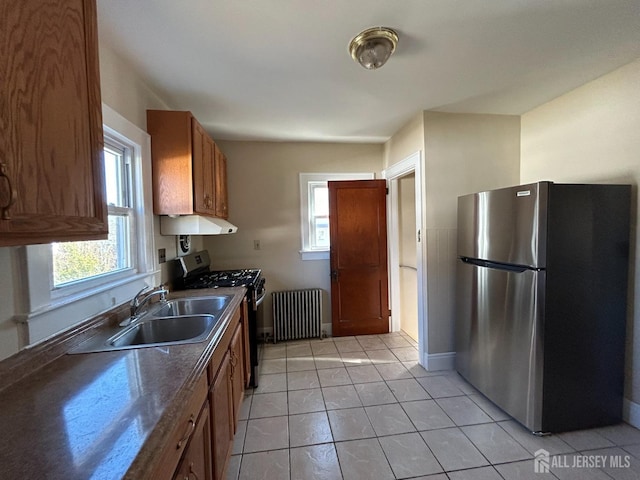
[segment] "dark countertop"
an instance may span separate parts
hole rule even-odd
[[[0,470],[3,478],[94,479],[146,478],[151,475],[154,461],[199,378],[203,373],[221,334],[201,343],[60,356],[0,391],[0,423],[2,430],[0,437]],[[232,315],[244,298],[244,288],[220,288],[177,293],[170,297],[219,294],[234,294],[223,316],[224,333]]]

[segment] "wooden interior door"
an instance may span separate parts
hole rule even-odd
[[[389,333],[388,280],[387,261],[386,180],[359,180],[357,181],[328,181],[329,193],[330,239],[331,247],[331,278],[332,332],[334,336]]]

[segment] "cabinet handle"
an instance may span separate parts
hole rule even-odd
[[[196,473],[196,472],[193,471],[193,462],[190,463],[189,476],[189,480],[191,479],[192,474],[195,480],[199,480],[199,478]]]
[[[234,376],[237,363],[237,359],[235,353],[236,352],[231,351],[230,354],[230,364],[231,368],[230,377],[233,378]]]
[[[194,415],[192,414],[189,420],[189,425],[185,434],[182,439],[179,440],[176,446],[176,449],[180,449],[187,441],[189,439],[195,428],[195,422]]]
[[[10,220],[11,218],[9,211],[11,207],[17,198],[17,193],[13,187],[11,180],[7,173],[7,165],[3,162],[0,161],[0,177],[5,179],[8,187],[9,193],[9,198],[6,205],[0,206],[0,218],[3,220]]]
[[[205,194],[204,199],[204,204],[205,208],[212,208],[212,199],[210,195],[209,194]]]

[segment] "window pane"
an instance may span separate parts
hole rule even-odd
[[[104,150],[105,186],[106,186],[107,204],[122,207],[131,207],[129,191],[129,181],[130,177],[126,151],[124,148],[107,145]]]
[[[320,248],[325,249],[330,246],[329,227],[329,217],[315,217],[314,222],[312,236],[312,248]]]
[[[324,185],[318,185],[313,187],[312,216],[329,216],[328,191],[328,187],[326,186],[326,182],[324,182]]]
[[[57,286],[124,269],[131,267],[131,257],[129,249],[130,241],[130,218],[126,215],[109,215],[109,235],[107,240],[57,243],[52,243],[53,267],[54,285]]]
[[[327,181],[320,182],[309,182],[309,194],[310,198],[309,213],[310,230],[309,238],[310,248],[326,250],[330,246],[329,227],[329,213],[328,192]]]

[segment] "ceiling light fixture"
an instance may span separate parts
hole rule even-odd
[[[392,29],[385,27],[375,27],[364,30],[351,40],[349,47],[349,51],[353,59],[366,69],[373,70],[383,66],[395,50],[398,42],[398,34]]]

